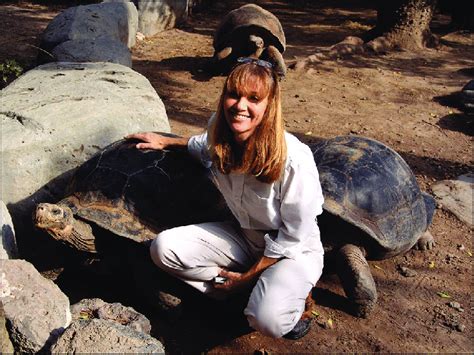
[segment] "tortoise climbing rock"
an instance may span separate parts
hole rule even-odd
[[[352,304],[356,315],[364,317],[368,315],[377,302],[377,292],[367,259],[385,259],[405,252],[415,246],[429,250],[434,244],[433,236],[427,231],[433,216],[435,203],[432,197],[422,192],[412,171],[399,154],[381,143],[374,140],[357,136],[342,136],[311,146],[319,173],[325,199],[324,212],[318,219],[325,249],[328,255],[335,257],[337,271],[345,292]]]
[[[79,167],[72,179],[65,198],[55,204],[39,203],[33,220],[37,228],[45,230],[54,238],[79,250],[94,253],[104,251],[105,247],[101,244],[100,233],[105,230],[140,243],[145,243],[153,238],[162,230],[177,226],[226,218],[228,211],[220,194],[207,175],[208,171],[184,151],[140,150],[135,148],[136,140],[121,140],[110,145]]]
[[[213,40],[214,54],[212,64],[213,70],[219,73],[227,73],[236,63],[237,58],[242,57],[248,57],[259,58],[271,62],[274,66],[277,73],[282,77],[286,74],[286,66],[282,54],[285,50],[286,42],[285,36],[280,22],[277,17],[270,12],[255,4],[247,4],[231,11],[225,16],[216,31]]]

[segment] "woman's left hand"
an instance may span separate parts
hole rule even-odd
[[[234,272],[222,269],[219,275],[228,279],[224,283],[220,284],[214,283],[214,287],[217,289],[233,292],[240,290],[248,286],[249,280],[243,277],[243,274],[238,272]]]

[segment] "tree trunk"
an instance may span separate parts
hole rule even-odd
[[[381,36],[385,37],[389,42],[392,47],[407,49],[416,49],[436,46],[437,42],[429,27],[435,8],[436,0],[388,0],[378,2],[377,17],[377,23],[375,28],[369,32],[369,40]]]

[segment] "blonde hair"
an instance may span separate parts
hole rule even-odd
[[[218,170],[224,174],[235,173],[253,174],[260,182],[272,183],[281,177],[285,165],[287,152],[281,108],[281,98],[279,82],[275,73],[270,69],[259,66],[254,63],[240,64],[230,73],[225,82],[214,121],[209,128],[209,140],[211,157]],[[243,148],[237,144],[224,116],[223,102],[227,93],[234,92],[239,96],[251,96],[250,87],[255,89],[255,85],[258,89],[257,96],[261,98],[268,98],[267,106],[261,122],[245,143]]]

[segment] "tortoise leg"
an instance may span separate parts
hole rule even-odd
[[[336,259],[337,265],[337,272],[343,286],[346,295],[353,305],[353,310],[356,316],[366,318],[374,307],[377,301],[377,293],[375,283],[368,264],[365,258],[365,252],[358,246],[347,244],[342,247],[338,252]]]
[[[436,245],[435,242],[434,238],[430,232],[426,231],[418,240],[416,244],[415,244],[413,248],[417,250],[431,250]]]
[[[225,48],[214,54],[215,61],[218,62],[223,60],[229,56],[232,52],[232,47],[225,47]]]
[[[156,266],[151,259],[148,245],[143,244],[129,250],[129,252],[127,256],[132,267],[133,277],[137,292],[152,309],[158,312],[171,322],[176,322],[181,318],[183,311],[183,304],[180,295],[184,293],[183,289],[185,286],[181,285],[181,281],[167,274]]]
[[[282,79],[286,74],[286,66],[282,55],[279,50],[275,47],[271,45],[266,48],[263,59],[265,59],[273,63],[276,72]]]
[[[37,206],[35,213],[34,222],[36,227],[44,230],[50,234],[53,238],[81,251],[93,253],[97,253],[95,239],[91,226],[85,222],[75,219],[72,211],[69,207],[55,204],[42,203]]]

